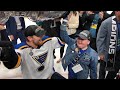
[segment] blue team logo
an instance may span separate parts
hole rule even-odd
[[[44,63],[45,59],[46,60],[48,52],[47,52],[39,56],[38,57],[38,62],[40,63]]]
[[[36,61],[36,62],[40,64],[40,67],[37,68],[38,71],[42,71],[44,68],[44,63],[46,60],[48,52],[42,54],[40,55],[31,57]]]

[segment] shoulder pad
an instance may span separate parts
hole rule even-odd
[[[24,45],[25,46],[21,46],[19,49],[21,50],[25,48],[28,48],[28,45]]]
[[[48,41],[52,40],[52,38],[48,38],[44,40],[43,39],[42,45]]]

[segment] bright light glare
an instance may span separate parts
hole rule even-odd
[[[114,11],[107,11],[108,14],[110,14]]]
[[[30,25],[36,25],[36,23],[29,20],[28,17],[24,17],[25,21],[25,25],[26,27]]]

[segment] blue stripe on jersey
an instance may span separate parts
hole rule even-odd
[[[58,43],[62,46],[64,46],[64,43],[63,45],[57,37],[58,41]]]
[[[27,45],[26,42],[21,42],[21,43],[14,46],[15,49],[18,49],[23,46]]]
[[[46,39],[49,38],[49,36],[45,36],[41,39],[44,40]]]

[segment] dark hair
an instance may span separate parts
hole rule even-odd
[[[31,25],[27,27],[24,32],[25,37],[31,36],[35,35],[35,34],[34,30],[38,28],[39,27],[35,25]]]

